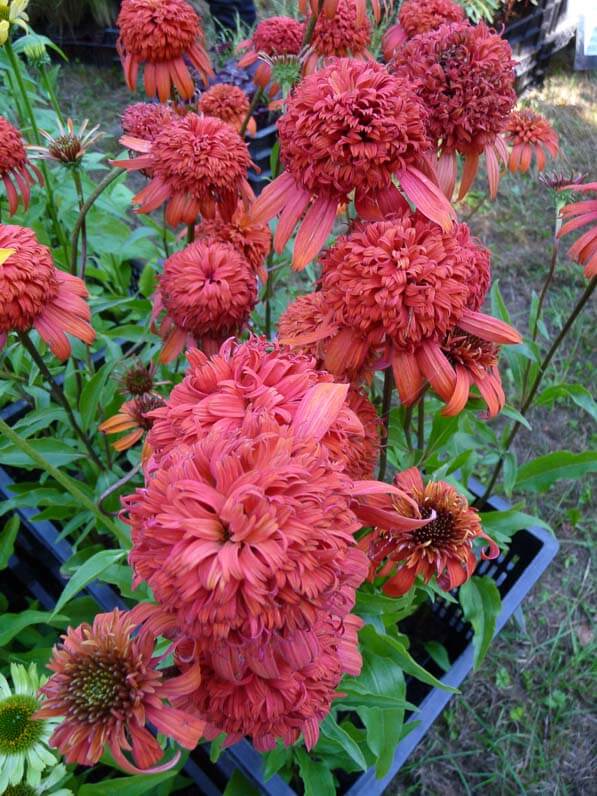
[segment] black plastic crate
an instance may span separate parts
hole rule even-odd
[[[403,625],[404,629],[425,627],[425,638],[413,634],[412,653],[416,660],[448,686],[458,687],[473,668],[472,630],[464,620],[459,606],[438,599],[432,606],[426,605]],[[10,562],[11,591],[19,592],[12,582],[24,584],[46,609],[53,606],[65,583],[59,568],[72,556],[72,548],[66,540],[60,540],[58,531],[52,523],[33,519],[37,511],[31,508],[20,508],[17,512],[22,522],[15,555]],[[476,573],[489,575],[496,581],[502,597],[502,609],[496,623],[496,634],[501,630],[556,555],[559,546],[557,540],[542,527],[519,531],[513,536],[509,549],[496,560],[481,562]],[[261,758],[248,741],[241,741],[225,751],[216,764],[211,763],[205,747],[198,747],[185,767],[185,774],[191,778],[201,793],[211,796],[219,796],[236,768],[265,796],[297,796],[296,792],[277,775],[266,783],[263,779]],[[344,776],[338,794],[345,796],[379,796],[426,734],[432,724],[452,698],[453,694],[428,686],[409,676],[407,680],[407,700],[419,706],[419,711],[408,720],[419,723],[397,747],[391,770],[382,780],[376,779],[374,768],[358,776]],[[103,611],[126,605],[112,588],[105,584],[96,582],[87,586],[87,592],[93,596]],[[443,673],[424,650],[424,641],[437,640],[445,645],[453,663],[448,673]],[[5,470],[0,467],[0,499],[11,499],[13,481]],[[511,506],[501,498],[492,498],[487,506],[495,510],[507,510]],[[474,480],[468,486],[477,496],[483,493],[482,485]]]

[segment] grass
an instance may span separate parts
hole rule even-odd
[[[463,794],[556,794],[564,796],[595,792],[593,753],[596,735],[590,701],[595,647],[592,623],[596,600],[591,580],[593,547],[589,517],[594,506],[589,482],[568,483],[530,501],[530,509],[552,524],[561,542],[560,555],[524,604],[524,625],[511,621],[492,648],[481,670],[465,682],[461,696],[455,697],[387,792],[420,796]],[[474,232],[493,251],[493,270],[517,326],[526,329],[531,294],[540,290],[549,261],[553,219],[552,197],[534,176],[505,176],[496,204],[486,203],[470,222]],[[597,79],[589,74],[571,73],[568,59],[559,60],[543,88],[523,99],[551,119],[561,135],[564,154],[558,170],[582,172],[595,179],[594,160],[597,149]],[[114,155],[118,150],[119,115],[124,104],[131,101],[118,70],[99,70],[75,64],[63,69],[62,94],[67,110],[78,121],[87,116],[109,134],[103,145]],[[549,410],[535,410],[530,416],[534,432],[520,432],[515,449],[520,461],[558,449],[583,450],[594,444],[595,432],[588,416],[576,406],[562,403]],[[582,316],[556,360],[544,385],[565,380],[590,386],[596,369],[592,347],[595,310]],[[566,260],[564,246],[546,308],[546,324],[551,331],[559,329],[585,284],[581,267]]]

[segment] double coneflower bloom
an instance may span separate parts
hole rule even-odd
[[[4,117],[0,116],[0,179],[3,183],[8,201],[9,214],[13,215],[17,212],[18,206],[22,202],[24,209],[28,208],[30,199],[31,189],[36,180],[43,186],[43,176],[37,167],[28,160],[27,153],[22,137],[17,129]]]
[[[129,170],[141,170],[151,175],[151,181],[132,200],[139,205],[138,212],[149,213],[167,202],[165,218],[168,224],[175,226],[181,223],[194,224],[199,214],[207,218],[215,218],[217,209],[223,220],[230,220],[237,208],[239,197],[248,202],[254,197],[247,180],[247,172],[251,162],[246,144],[229,124],[213,117],[202,117],[190,112],[167,125],[150,140],[124,135],[120,142],[129,149],[141,153],[139,157],[129,160],[114,161],[114,165]]]
[[[508,162],[508,167],[511,172],[528,172],[534,157],[536,164],[537,171],[543,171],[546,164],[546,155],[556,158],[559,152],[559,142],[558,135],[545,118],[539,114],[529,109],[524,109],[511,112],[506,128],[505,141],[511,146],[511,150]]]
[[[34,328],[58,359],[65,360],[70,356],[71,348],[67,333],[89,344],[95,340],[95,333],[90,324],[91,313],[86,300],[88,293],[82,280],[56,268],[49,249],[38,242],[33,230],[17,226],[0,224],[0,349],[5,345],[9,332],[25,333]]]
[[[470,189],[477,173],[481,156],[485,156],[490,196],[495,199],[499,183],[501,162],[505,165],[508,160],[506,147],[501,137],[516,99],[514,88],[514,65],[510,44],[482,23],[475,26],[463,22],[443,25],[434,31],[416,36],[397,50],[391,69],[395,74],[411,81],[427,112],[426,129],[438,156],[434,166],[446,196],[451,198],[457,178],[457,154],[464,159],[458,199],[462,199]]]
[[[405,0],[400,6],[397,23],[386,30],[382,40],[384,58],[389,61],[404,43],[415,36],[437,30],[442,25],[448,23],[460,23],[466,21],[466,13],[463,6],[451,0],[409,0]]]
[[[560,215],[565,222],[558,233],[558,238],[580,229],[587,224],[593,225],[583,233],[568,251],[568,256],[585,266],[584,273],[587,278],[594,278],[597,274],[597,199],[587,199],[582,201],[569,204],[563,207]],[[597,181],[581,185],[575,183],[564,186],[559,190],[568,190],[582,193],[597,192]]]
[[[117,21],[120,32],[117,44],[127,84],[131,91],[135,91],[140,67],[144,67],[144,86],[146,94],[151,97],[157,96],[162,103],[170,99],[174,87],[181,99],[188,100],[194,96],[195,89],[187,61],[195,67],[205,82],[213,75],[208,55],[204,47],[203,34],[197,14],[191,5],[185,0],[123,0]]]
[[[250,211],[254,221],[266,221],[281,213],[274,238],[275,251],[281,251],[300,221],[300,227],[294,244],[293,267],[301,270],[318,254],[334,224],[338,208],[352,195],[358,212],[364,218],[382,218],[389,212],[404,207],[404,199],[393,181],[396,176],[403,191],[423,213],[446,229],[451,228],[455,215],[449,203],[432,180],[420,170],[426,168],[425,155],[430,147],[425,127],[425,111],[408,83],[389,74],[382,65],[338,58],[328,66],[303,80],[289,98],[287,110],[278,123],[281,159],[286,170],[263,190]]]

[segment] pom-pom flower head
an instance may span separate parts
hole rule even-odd
[[[581,235],[568,251],[568,256],[585,266],[584,271],[585,276],[590,279],[597,276],[597,199],[588,199],[566,205],[561,211],[561,217],[565,222],[558,232],[558,238],[589,224],[593,225]],[[580,185],[576,183],[563,186],[558,190],[568,190],[582,193],[597,192],[597,182]]]
[[[223,344],[218,354],[208,358],[203,352],[194,349],[188,352],[189,367],[183,381],[172,390],[165,407],[152,413],[156,421],[148,437],[148,442],[152,449],[154,462],[158,462],[167,454],[183,445],[191,446],[201,441],[213,427],[231,434],[239,430],[246,415],[267,414],[283,426],[293,422],[310,389],[323,383],[329,384],[334,380],[330,374],[317,370],[315,361],[260,338],[252,338],[245,343],[240,344],[230,340]],[[321,441],[326,445],[329,434],[333,436],[333,448],[344,467],[350,461],[352,444],[355,436],[363,436],[363,425],[342,399],[336,408],[322,403],[321,410],[332,412],[331,425]]]
[[[160,326],[160,334],[164,340],[164,346],[160,355],[160,361],[168,362],[178,356],[187,344],[219,345],[227,337],[237,334],[246,323],[257,300],[256,273],[242,255],[229,244],[209,239],[197,241],[169,257],[165,264],[154,305],[154,317],[158,316],[162,309],[166,309],[166,316]]]
[[[508,165],[510,172],[525,172],[529,170],[534,154],[537,171],[543,171],[546,164],[546,153],[555,159],[558,155],[559,151],[558,135],[549,123],[543,116],[528,109],[514,111],[509,117],[505,135],[506,141],[511,147]]]
[[[338,208],[355,191],[355,204],[362,217],[377,218],[404,206],[404,199],[392,181],[393,176],[399,177],[401,187],[423,213],[447,229],[451,228],[454,212],[440,190],[417,168],[429,146],[424,124],[425,111],[407,83],[392,76],[380,64],[339,58],[327,67],[304,79],[289,98],[287,111],[278,122],[282,160],[287,170],[266,187],[253,206],[251,214],[256,221],[266,221],[281,212],[274,239],[275,250],[281,252],[301,217],[305,214],[295,241],[293,267],[301,270],[317,255],[332,229]]]
[[[408,405],[417,399],[423,386],[422,369],[442,397],[452,386],[452,370],[441,369],[441,378],[436,377],[435,369],[441,353],[440,342],[456,325],[480,337],[497,342],[520,342],[520,337],[510,326],[476,311],[484,296],[478,286],[487,286],[489,263],[487,251],[471,240],[465,225],[459,225],[447,233],[419,214],[408,211],[384,221],[362,225],[346,236],[339,238],[323,257],[322,287],[331,317],[355,334],[342,340],[348,357],[359,339],[365,339],[372,350],[385,345],[401,400]]]
[[[395,485],[404,493],[400,496],[374,496],[368,499],[368,505],[359,507],[359,518],[375,527],[374,532],[363,539],[361,545],[368,553],[371,563],[370,575],[390,576],[383,585],[383,591],[390,596],[399,596],[406,593],[414,584],[417,574],[427,583],[435,574],[441,589],[450,590],[461,585],[473,575],[477,562],[473,547],[474,539],[486,540],[490,549],[481,551],[481,557],[492,559],[499,555],[499,548],[483,531],[477,512],[470,507],[466,499],[451,485],[441,481],[424,484],[420,473],[415,467],[395,476]],[[407,531],[397,529],[394,523],[394,514],[428,520],[423,526]]]
[[[245,118],[249,110],[249,101],[244,91],[237,86],[221,83],[212,86],[200,96],[198,109],[206,116],[212,116],[220,119],[230,125],[236,130],[240,131]],[[254,136],[256,130],[255,118],[251,118],[247,126],[247,131]]]
[[[239,61],[239,66],[247,67],[255,63],[261,54],[271,57],[298,55],[301,51],[305,28],[304,24],[290,17],[280,16],[272,16],[259,22],[251,38],[243,41],[236,48],[241,51],[248,50]]]
[[[362,20],[357,20],[357,11],[353,0],[338,0],[337,8],[333,19],[327,18],[325,14],[320,14],[314,27],[312,41],[305,61],[304,70],[305,74],[310,74],[316,69],[318,60],[322,58],[351,56],[355,58],[372,58],[368,50],[371,40],[371,25],[366,15]]]
[[[427,130],[440,155],[437,165],[438,176],[445,194],[450,198],[454,189],[457,173],[456,152],[465,157],[459,195],[459,200],[465,196],[475,179],[481,154],[485,154],[491,198],[496,197],[499,181],[499,161],[507,162],[506,147],[500,136],[506,126],[509,115],[516,100],[512,54],[508,43],[482,23],[473,27],[467,23],[444,24],[437,31],[413,37],[399,50],[392,67],[394,73],[412,81],[417,94],[428,111]]]
[[[360,526],[351,507],[353,484],[318,441],[329,429],[342,406],[348,388],[344,385],[320,384],[307,393],[290,425],[280,426],[270,415],[247,417],[235,435],[223,428],[215,429],[187,451],[180,447],[162,460],[145,487],[123,500],[125,513],[132,532],[133,548],[129,559],[135,573],[135,585],[146,580],[163,609],[174,614],[180,629],[194,637],[230,638],[231,642],[257,638],[262,632],[285,628],[292,630],[313,624],[319,608],[343,617],[354,604],[355,590],[366,576],[366,561],[356,547],[353,535]]]
[[[193,224],[199,213],[208,218],[214,218],[217,207],[224,220],[230,220],[236,209],[240,195],[249,202],[254,196],[247,180],[247,171],[251,163],[247,147],[236,132],[227,123],[212,117],[201,117],[191,112],[160,131],[152,142],[124,135],[120,142],[129,149],[142,153],[139,157],[130,160],[114,161],[115,165],[128,170],[148,170],[152,177],[150,183],[135,196],[133,201],[140,205],[137,212],[150,213],[167,201],[166,222],[174,227],[180,223]]]
[[[65,757],[66,762],[90,766],[97,763],[107,746],[118,765],[129,774],[163,772],[177,763],[180,754],[161,766],[154,765],[163,757],[163,749],[145,725],[149,722],[167,736],[174,739],[187,749],[193,749],[202,735],[205,723],[164,702],[193,691],[201,680],[197,662],[183,674],[169,679],[157,668],[162,658],[153,655],[156,638],[146,627],[141,627],[137,635],[133,635],[138,625],[134,612],[127,613],[117,610],[97,615],[91,626],[85,623],[74,629],[70,627],[55,650],[48,666],[54,673],[41,691],[47,698],[35,716],[42,718],[65,718],[52,735],[51,742]],[[124,751],[131,751],[135,766],[125,757]]]
[[[202,645],[198,651],[202,672],[202,682],[196,691],[180,699],[179,704],[207,721],[205,737],[210,740],[224,731],[227,735],[225,747],[249,735],[256,749],[262,751],[273,749],[278,738],[286,745],[294,744],[302,733],[307,749],[311,749],[319,738],[319,724],[329,712],[332,700],[338,695],[336,689],[344,673],[355,676],[360,674],[362,662],[358,647],[357,633],[363,621],[353,615],[346,616],[341,620],[319,611],[310,630],[297,629],[291,632],[276,632],[265,638],[238,646],[226,644],[211,644],[207,649]],[[181,653],[188,654],[184,643],[180,647]]]
[[[43,185],[43,177],[37,167],[29,162],[23,140],[18,130],[9,123],[4,117],[0,116],[0,176],[7,195],[9,214],[14,215],[18,208],[19,203],[22,202],[24,209],[28,208],[30,199],[31,187],[36,179]]]
[[[437,30],[442,25],[448,23],[465,23],[467,14],[462,6],[452,0],[406,0],[401,4],[398,16],[398,22],[387,30],[383,37],[382,43],[384,58],[388,61],[392,58],[398,48],[406,41],[417,35]]]
[[[148,103],[138,102],[126,107],[121,118],[123,134],[152,142],[162,130],[171,123],[179,118],[171,106],[160,103]]]
[[[120,31],[118,46],[127,84],[131,91],[135,91],[140,67],[144,64],[144,83],[146,94],[151,97],[158,96],[161,102],[166,102],[171,96],[173,86],[182,99],[188,100],[193,97],[195,89],[185,58],[196,68],[204,81],[213,75],[208,56],[203,44],[203,34],[197,14],[187,0],[123,0],[117,22]]]
[[[272,237],[269,228],[266,224],[255,224],[251,220],[240,202],[230,222],[225,222],[218,218],[212,219],[205,219],[195,227],[195,239],[210,239],[230,244],[242,255],[255,271],[263,282],[267,281],[267,272],[264,266],[265,260],[271,249]]]
[[[82,280],[58,269],[54,265],[49,249],[38,242],[33,231],[19,226],[0,225],[0,349],[5,343],[9,332],[25,333],[34,328],[47,343],[55,356],[64,361],[70,356],[71,347],[65,333],[71,334],[89,345],[95,340],[95,333],[89,322],[91,314],[86,300],[88,293]]]

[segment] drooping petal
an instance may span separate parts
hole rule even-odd
[[[501,320],[485,314],[466,309],[462,316],[458,322],[459,327],[464,331],[488,341],[503,344],[517,344],[522,342],[522,337],[513,327]]]
[[[309,389],[299,405],[292,423],[296,438],[305,438],[310,437],[317,440],[321,439],[327,432],[338,416],[345,403],[349,388],[349,384],[321,383]]]
[[[305,215],[296,238],[292,262],[293,270],[303,270],[320,251],[332,230],[336,218],[337,206],[337,199],[331,196],[317,198]]]
[[[397,173],[402,188],[407,196],[421,213],[431,220],[439,224],[446,233],[452,229],[453,222],[456,218],[456,213],[447,198],[435,184],[419,170],[410,166]]]

